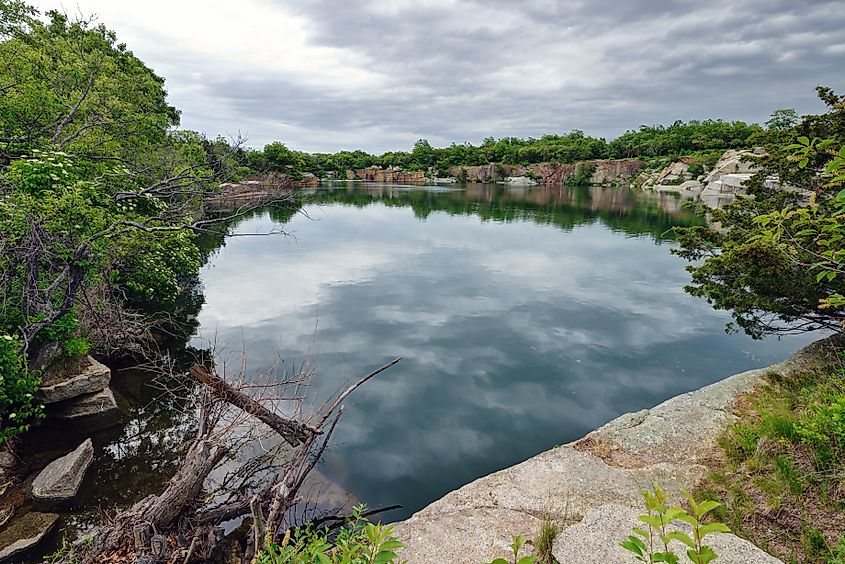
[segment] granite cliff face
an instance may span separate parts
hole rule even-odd
[[[357,179],[370,182],[396,183],[403,184],[424,184],[427,180],[423,171],[406,171],[396,168],[383,169],[376,166],[349,171],[348,170],[346,175],[347,179]]]
[[[627,183],[629,178],[646,166],[644,162],[634,159],[616,159],[614,160],[598,160],[567,164],[557,163],[538,163],[525,166],[517,165],[491,164],[475,166],[450,167],[448,173],[453,177],[459,177],[465,171],[469,182],[498,182],[510,177],[528,177],[536,179],[540,185],[552,187],[559,187],[563,185],[566,179],[576,173],[580,165],[596,167],[591,180],[593,184],[620,184]]]
[[[716,164],[706,174],[693,178],[689,171],[691,162],[688,158],[683,158],[669,165],[661,171],[640,175],[634,182],[644,188],[666,193],[676,193],[693,197],[697,196],[709,207],[716,208],[733,201],[737,195],[746,195],[745,183],[759,171],[753,159],[763,154],[762,150],[748,151],[730,150],[725,152]],[[776,176],[770,176],[763,181],[774,189],[782,186]],[[782,187],[788,191],[789,187]]]

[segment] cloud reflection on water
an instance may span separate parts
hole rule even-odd
[[[301,359],[312,353],[321,371],[313,390],[326,397],[348,379],[399,355],[404,361],[355,394],[322,471],[371,504],[403,503],[405,515],[462,483],[579,436],[616,415],[655,404],[669,396],[709,383],[735,372],[784,358],[809,339],[755,342],[743,336],[722,333],[728,317],[680,290],[687,279],[682,263],[649,235],[634,236],[609,229],[604,221],[589,221],[568,231],[530,221],[499,222],[433,211],[420,221],[409,207],[388,207],[380,203],[358,208],[335,203],[307,209],[314,221],[298,215],[285,227],[296,232],[296,240],[274,237],[232,238],[203,272],[206,302],[200,317],[203,337],[214,336],[234,347],[250,343],[250,361],[256,368],[279,352]],[[271,227],[266,215],[238,227],[247,233]]]

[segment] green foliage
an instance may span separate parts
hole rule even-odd
[[[78,549],[83,548],[90,548],[93,544],[93,535],[86,535],[80,543],[69,542],[64,536],[61,541],[61,544],[56,551],[44,557],[44,564],[78,564],[82,562],[82,558],[79,554]]]
[[[25,429],[24,419],[41,413],[29,395],[37,388],[35,374],[59,358],[74,359],[104,344],[91,335],[107,330],[92,321],[110,312],[113,318],[124,319],[121,310],[131,308],[158,311],[173,304],[184,285],[199,272],[200,254],[191,232],[203,199],[231,169],[246,164],[246,156],[221,139],[209,140],[194,132],[172,130],[179,122],[179,112],[168,103],[164,82],[106,28],[50,11],[44,21],[32,18],[36,11],[22,3],[4,1],[0,3],[0,77],[4,90],[0,100],[0,138],[4,139],[0,178],[0,334],[12,336],[12,345],[5,343],[4,386],[0,438]]]
[[[845,564],[845,536],[839,539],[839,543],[831,549],[827,564]]]
[[[27,431],[29,420],[43,416],[43,406],[38,403],[34,397],[40,383],[40,379],[29,372],[25,361],[20,353],[21,344],[18,338],[5,334],[0,334],[0,443],[4,442],[10,438]]]
[[[703,174],[704,174],[704,167],[702,163],[697,163],[697,162],[690,165],[687,170],[688,174],[695,178]]]
[[[527,165],[544,162],[569,163],[611,158],[633,158],[650,159],[688,154],[713,153],[716,159],[728,148],[748,148],[753,146],[754,135],[763,131],[761,127],[737,121],[706,120],[685,122],[678,121],[669,126],[643,126],[637,131],[629,131],[610,143],[604,139],[589,136],[579,129],[565,134],[550,134],[535,138],[504,137],[499,139],[488,137],[478,146],[467,143],[453,143],[447,147],[433,147],[427,139],[418,139],[410,151],[389,151],[379,155],[370,154],[363,151],[342,151],[332,154],[321,153],[313,154],[291,150],[278,142],[265,146],[264,151],[248,151],[245,162],[252,170],[263,172],[274,170],[295,173],[310,172],[322,177],[329,171],[343,173],[349,169],[354,170],[375,166],[383,168],[396,167],[406,170],[436,170],[439,176],[447,176],[449,168],[497,164],[496,174],[501,177],[503,165]]]
[[[592,184],[592,177],[595,172],[597,167],[595,164],[579,163],[574,173],[565,179],[565,185],[571,187],[588,186]]]
[[[711,211],[712,219],[721,226],[718,232],[704,228],[678,229],[680,248],[674,252],[691,261],[692,283],[685,289],[693,295],[706,298],[715,308],[730,310],[736,324],[754,338],[767,334],[822,329],[840,330],[845,309],[845,247],[842,243],[845,235],[845,99],[821,87],[818,92],[830,109],[826,114],[805,117],[801,123],[767,146],[767,155],[756,159],[761,171],[744,185],[752,198],[741,198],[723,209]],[[783,190],[768,184],[766,178],[776,174],[781,182],[799,190]],[[808,205],[802,198],[801,190],[812,194]]]
[[[287,531],[280,544],[269,543],[256,559],[259,564],[390,564],[398,561],[397,551],[404,546],[393,534],[393,525],[386,526],[371,523],[362,515],[366,509],[364,504],[354,507],[352,519],[337,534],[334,539],[330,539],[328,529],[315,530],[309,526],[301,527]]]
[[[83,337],[78,334],[80,326],[75,314],[72,311],[60,317],[40,331],[37,337],[39,341],[53,341],[59,343],[68,359],[76,359],[86,355],[90,352],[90,343]]]
[[[534,553],[539,564],[554,564],[555,560],[552,553],[554,542],[560,531],[560,527],[555,521],[548,517],[542,520],[540,531],[534,541]]]
[[[648,514],[641,515],[637,518],[648,528],[633,527],[633,534],[619,544],[633,554],[638,561],[651,563],[658,562],[677,564],[680,560],[676,553],[670,549],[670,541],[678,541],[687,547],[686,554],[689,560],[697,564],[706,564],[717,559],[717,554],[708,546],[702,543],[706,536],[718,532],[731,532],[726,525],[716,522],[706,524],[702,522],[706,515],[720,506],[717,502],[709,501],[696,502],[690,494],[685,494],[690,508],[690,512],[680,507],[668,505],[669,497],[656,482],[652,490],[642,492]],[[669,526],[679,521],[689,524],[691,531],[691,535],[674,527],[671,531]]]
[[[534,564],[538,562],[537,558],[533,556],[525,556],[521,557],[519,556],[520,552],[526,543],[527,541],[525,537],[521,535],[513,536],[511,547],[512,553],[512,560],[508,560],[503,558],[497,558],[488,564]]]
[[[468,174],[466,169],[465,168],[461,168],[459,173],[456,178],[456,182],[460,184],[466,184],[468,180]]]
[[[776,110],[770,115],[770,119],[765,122],[765,126],[769,131],[784,132],[791,130],[801,121],[795,109],[788,108],[786,109],[780,109]]]
[[[738,148],[748,148],[753,146],[753,134],[762,130],[759,126],[746,124],[740,121],[705,120],[685,122],[677,121],[669,126],[641,126],[638,131],[629,131],[608,144],[608,154],[614,158],[649,157],[664,155],[681,155],[703,150]]]
[[[786,561],[821,561],[838,551],[827,547],[828,539],[837,539],[845,510],[841,498],[841,478],[845,473],[845,362],[844,358],[829,365],[814,367],[812,371],[785,379],[771,376],[770,383],[744,402],[740,420],[720,442],[726,454],[726,467],[712,478],[710,498],[724,502],[726,520],[742,535]],[[773,516],[762,520],[760,516]]]

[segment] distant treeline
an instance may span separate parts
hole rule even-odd
[[[372,166],[387,167],[398,167],[405,170],[428,170],[433,168],[439,176],[446,176],[450,167],[492,164],[525,165],[544,162],[570,163],[598,159],[638,158],[647,159],[685,155],[709,151],[747,148],[764,143],[773,129],[778,129],[785,116],[798,119],[793,110],[778,110],[765,127],[740,121],[709,120],[684,122],[679,120],[668,126],[642,126],[637,130],[631,130],[609,142],[602,138],[591,137],[578,129],[564,135],[545,135],[539,138],[506,137],[498,139],[489,136],[479,145],[453,143],[449,147],[435,148],[425,139],[418,140],[411,151],[389,151],[377,156],[360,150],[312,154],[288,149],[281,141],[266,145],[263,150],[247,150],[242,153],[242,165],[256,172],[278,171],[309,172],[322,176],[331,171],[342,172],[348,169],[359,169]]]

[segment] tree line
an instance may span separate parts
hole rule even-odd
[[[359,169],[375,166],[382,168],[395,167],[409,171],[432,170],[439,176],[448,176],[450,167],[472,166],[492,164],[527,165],[545,162],[566,163],[603,159],[671,157],[698,153],[750,148],[768,141],[773,131],[783,126],[783,115],[794,116],[794,110],[778,110],[773,116],[782,116],[780,121],[772,122],[765,127],[740,121],[709,120],[684,122],[677,121],[670,125],[643,125],[637,130],[628,131],[612,141],[589,136],[579,129],[562,135],[550,134],[537,138],[504,137],[497,139],[487,136],[480,145],[462,143],[440,148],[433,147],[427,139],[417,140],[410,151],[389,151],[378,155],[359,150],[330,153],[310,153],[293,150],[278,141],[265,145],[262,150],[244,150],[240,163],[246,172],[263,172],[276,171],[300,174],[307,172],[323,177],[328,173]]]

